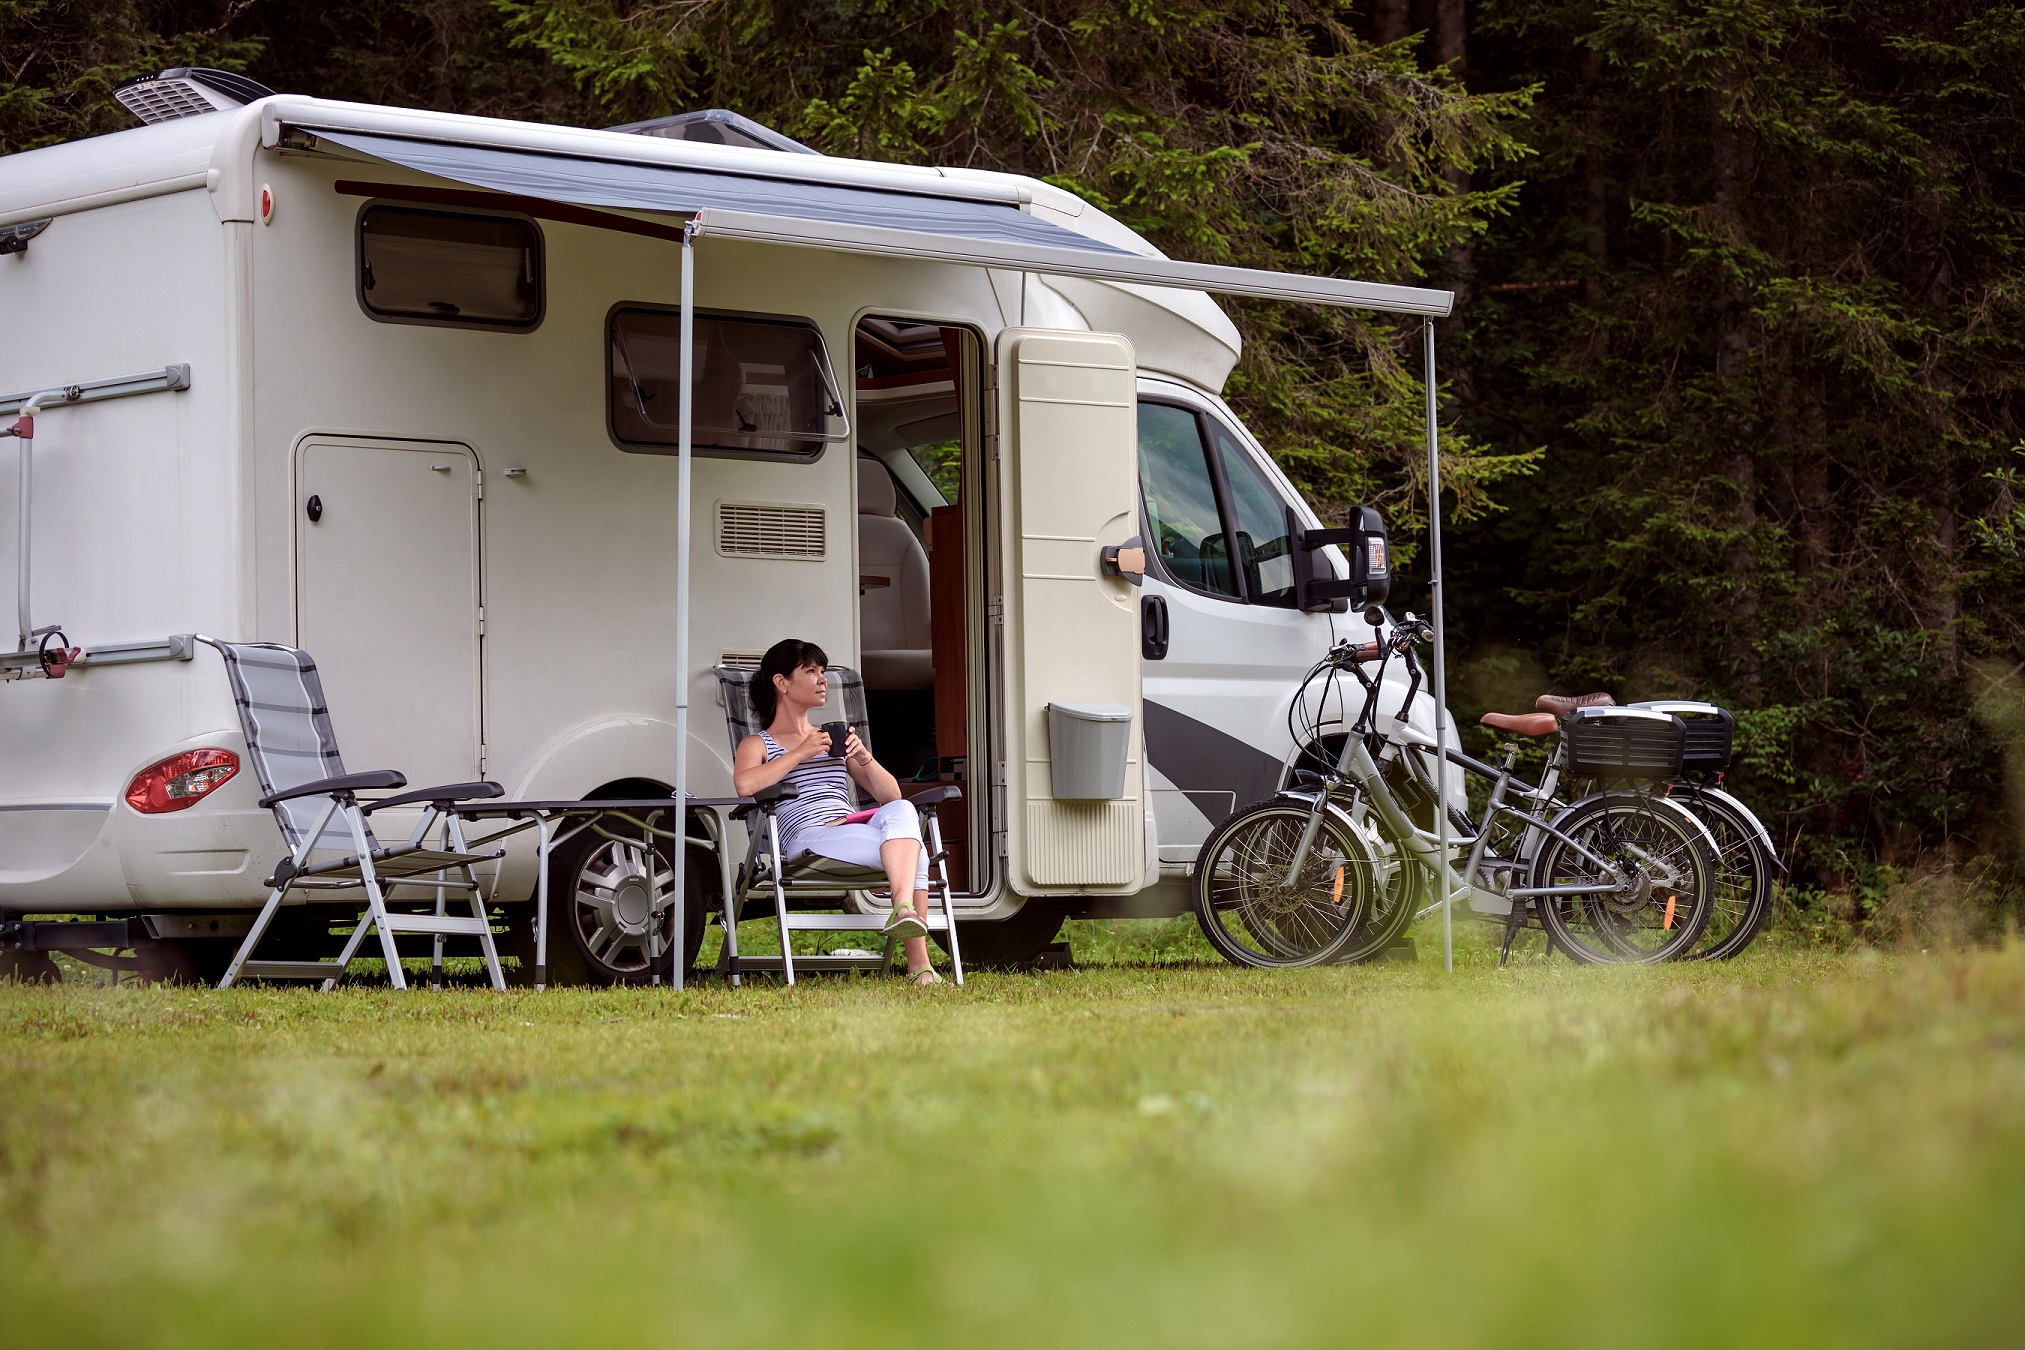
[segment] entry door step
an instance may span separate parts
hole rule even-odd
[[[296,979],[307,980],[328,980],[337,978],[343,974],[345,966],[339,962],[261,960],[250,960],[243,963],[240,969],[240,978]]]

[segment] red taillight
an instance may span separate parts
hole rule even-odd
[[[135,776],[124,795],[127,803],[139,813],[156,814],[186,809],[233,777],[239,771],[239,758],[231,752],[218,749],[199,749],[181,753],[152,765]]]

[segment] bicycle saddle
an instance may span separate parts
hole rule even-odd
[[[1554,733],[1558,727],[1558,718],[1552,712],[1537,712],[1528,714],[1513,714],[1485,713],[1480,720],[1485,725],[1529,737],[1540,737]]]
[[[1569,696],[1542,694],[1536,700],[1536,709],[1562,717],[1578,708],[1602,706],[1616,706],[1614,698],[1609,693],[1598,692],[1586,694]]]

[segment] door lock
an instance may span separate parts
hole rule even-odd
[[[308,499],[306,505],[306,514],[311,523],[319,522],[323,513],[323,506],[319,495],[311,495]]]

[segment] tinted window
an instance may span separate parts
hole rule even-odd
[[[825,444],[844,435],[841,408],[817,328],[806,320],[744,318],[699,314],[694,318],[692,444],[700,451],[813,459]],[[678,445],[679,315],[668,310],[620,309],[611,316],[608,349],[609,418],[612,435],[624,448],[672,454]]]
[[[1168,405],[1142,402],[1138,409],[1140,478],[1152,537],[1151,543],[1167,573],[1181,584],[1216,595],[1236,598],[1238,594],[1197,418],[1190,411]]]
[[[1292,606],[1296,600],[1287,528],[1286,503],[1258,470],[1250,455],[1225,428],[1211,421],[1211,435],[1224,472],[1232,514],[1238,558],[1248,596],[1255,603]]]
[[[359,228],[359,281],[361,302],[370,314],[383,319],[449,325],[529,330],[540,322],[543,297],[541,234],[533,222],[522,218],[369,205],[361,212]]]

